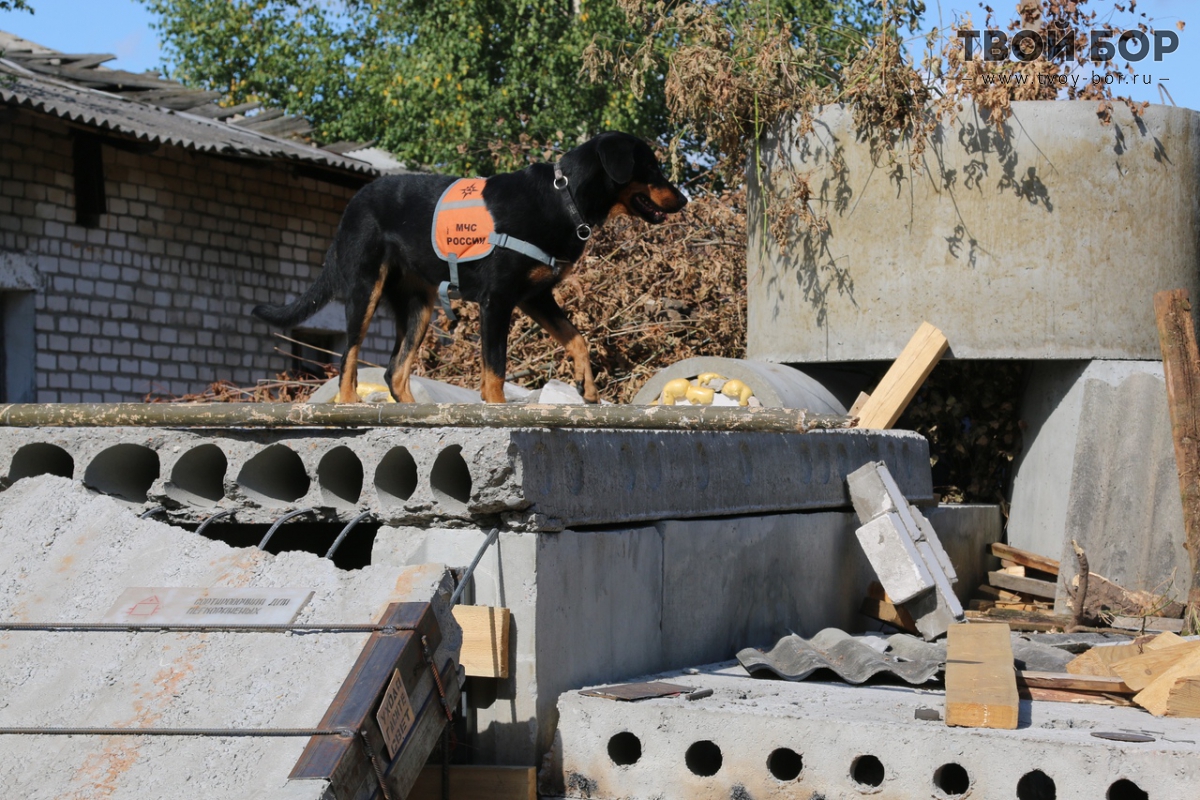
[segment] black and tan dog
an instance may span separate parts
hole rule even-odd
[[[460,297],[481,304],[482,397],[485,402],[502,403],[508,336],[513,310],[519,307],[567,349],[586,402],[598,401],[586,342],[555,300],[552,290],[582,255],[591,230],[613,215],[630,214],[656,225],[684,207],[687,198],[665,178],[650,147],[632,135],[613,132],[600,135],[566,153],[557,164],[539,164],[483,181],[432,175],[405,175],[380,178],[359,191],[348,204],[318,279],[299,299],[287,306],[257,306],[252,314],[278,327],[292,327],[312,315],[334,298],[345,300],[348,340],[342,360],[338,402],[356,402],[358,352],[380,299],[390,305],[396,317],[398,337],[387,371],[387,382],[396,401],[413,402],[409,381],[415,357],[439,297],[449,313],[447,298]]]

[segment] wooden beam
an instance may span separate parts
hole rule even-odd
[[[1053,600],[1055,597],[1056,583],[1021,576],[1013,575],[1003,572],[993,571],[988,573],[988,581],[992,586],[1020,593]]]
[[[1058,560],[1050,558],[1028,551],[1019,549],[1003,543],[992,543],[991,548],[992,555],[1015,563],[1030,568],[1053,575],[1059,575],[1060,564]]]
[[[1016,729],[1018,718],[1018,698],[1009,627],[1002,623],[973,623],[951,627],[947,634],[946,693],[945,722],[950,726]]]
[[[1186,626],[1190,632],[1197,630],[1200,619],[1200,350],[1197,345],[1187,289],[1158,292],[1153,298],[1160,343],[1182,503],[1185,533],[1184,547],[1189,553],[1192,572],[1187,601]]]
[[[509,608],[456,605],[452,613],[464,632],[460,660],[467,676],[507,679],[509,675],[509,635],[511,616]]]
[[[1177,679],[1169,692],[1164,716],[1200,718],[1200,676],[1190,676]]]
[[[1066,665],[1066,672],[1075,675],[1086,675],[1110,677],[1119,677],[1111,669],[1111,665],[1119,661],[1141,655],[1144,651],[1144,647],[1136,644],[1124,644],[1118,645],[1094,647],[1074,659]]]
[[[887,429],[894,425],[947,349],[948,341],[942,332],[927,322],[923,322],[863,406],[859,415],[858,427],[866,429]]]
[[[1017,671],[1017,685],[1039,688],[1086,692],[1095,692],[1117,694],[1132,694],[1136,692],[1119,677],[1106,677],[1035,671]]]
[[[1200,652],[1200,642],[1187,642],[1181,645],[1146,651],[1140,655],[1115,662],[1111,665],[1112,672],[1123,679],[1129,686],[1139,691],[1147,687],[1185,658]]]
[[[536,800],[536,771],[534,767],[474,766],[452,765],[449,769],[449,796],[455,800]],[[441,767],[430,766],[424,768],[408,796],[408,800],[442,800],[441,784]]]
[[[1112,706],[1131,707],[1136,706],[1127,696],[1113,694],[1032,687],[1018,687],[1018,698],[1039,701],[1108,705]]]
[[[915,623],[908,611],[902,607],[883,600],[878,600],[869,597],[863,599],[860,611],[863,615],[889,625],[897,629],[917,636],[921,635]]]
[[[1172,691],[1176,689],[1177,682],[1183,678],[1191,678],[1200,676],[1200,650],[1192,648],[1191,652],[1160,675],[1134,697],[1134,702],[1157,716],[1165,716],[1169,709]],[[1179,689],[1186,697],[1180,698],[1180,702],[1185,702],[1190,699],[1191,689],[1185,686]],[[1166,652],[1181,648],[1169,648]]]

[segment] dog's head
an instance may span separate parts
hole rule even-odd
[[[651,224],[662,224],[668,214],[679,212],[689,201],[665,176],[651,148],[638,137],[618,132],[602,133],[578,149],[592,151],[586,154],[594,158],[599,169],[594,171],[593,179],[602,182],[606,191],[599,193],[607,203],[607,209],[599,209],[603,218],[625,214],[640,218]]]

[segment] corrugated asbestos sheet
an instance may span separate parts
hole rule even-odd
[[[265,131],[299,133],[307,130],[307,122],[274,109],[228,122],[215,118],[226,114],[211,101],[215,93],[193,90],[151,75],[125,77],[131,74],[95,68],[76,68],[69,62],[86,63],[85,57],[50,52],[18,52],[7,49],[0,61],[0,101],[105,131],[130,136],[147,143],[173,145],[202,152],[235,157],[288,160],[353,173],[369,178],[381,174],[377,168],[366,162],[275,135]],[[166,104],[190,106],[187,111],[170,108]],[[108,86],[111,90],[99,89],[94,86]]]
[[[881,653],[862,637],[855,637],[839,629],[826,628],[808,640],[794,634],[782,638],[770,651],[765,653],[754,648],[745,648],[737,654],[738,661],[752,674],[765,671],[789,680],[803,680],[819,669],[829,669],[849,683],[860,684],[880,673],[891,674],[913,685],[925,683],[938,673],[944,661],[944,649],[940,660],[935,649],[914,660],[902,660],[892,655]],[[909,650],[908,655],[917,656],[916,652]]]

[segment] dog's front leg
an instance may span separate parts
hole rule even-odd
[[[505,403],[504,384],[506,372],[507,350],[507,340],[512,316],[513,306],[491,298],[484,298],[480,300],[482,366],[481,397],[486,403]]]
[[[573,361],[576,385],[580,386],[583,399],[588,403],[597,403],[599,399],[590,362],[590,355],[586,341],[558,304],[551,291],[547,290],[522,302],[519,307],[550,335],[557,342],[562,345]]]

